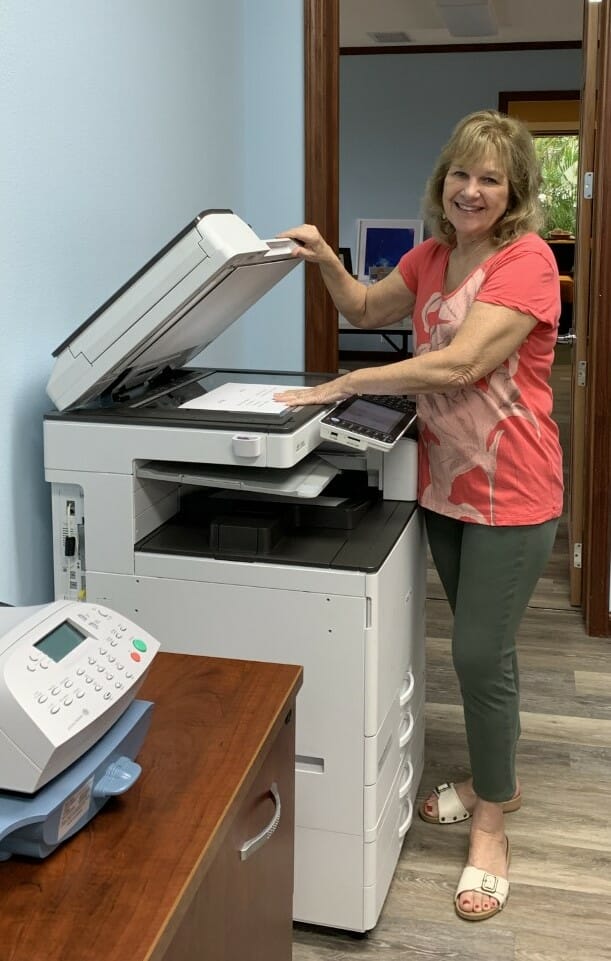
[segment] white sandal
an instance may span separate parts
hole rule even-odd
[[[425,811],[425,806],[428,799],[422,802],[419,808],[420,817],[428,823],[441,824],[457,823],[471,817],[471,813],[464,807],[456,790],[453,782],[437,785],[433,791],[437,798],[438,815],[434,816]]]
[[[421,803],[418,809],[419,815],[424,821],[434,824],[451,824],[458,823],[472,816],[462,803],[453,782],[438,785],[433,790],[438,802],[438,815],[431,815],[426,810],[426,805],[428,798]],[[513,798],[501,803],[503,813],[509,813],[517,811],[522,805],[522,796],[520,792]]]
[[[485,920],[499,913],[506,904],[509,894],[509,883],[508,879],[487,872],[468,864],[462,872],[456,891],[454,900],[456,913],[462,918],[471,921]],[[458,902],[461,894],[468,891],[479,893],[495,899],[498,903],[493,907],[485,911],[465,911],[461,909]],[[507,863],[509,868],[510,858],[510,852],[509,839],[507,839]]]

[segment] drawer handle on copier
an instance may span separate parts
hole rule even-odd
[[[404,680],[400,695],[400,707],[403,707],[411,699],[415,684],[415,679],[413,673],[409,670]]]
[[[399,732],[399,748],[400,750],[404,748],[411,738],[414,727],[414,717],[411,710],[402,720]]]
[[[275,812],[269,824],[258,834],[244,843],[239,851],[242,862],[250,857],[269,840],[276,830],[280,821],[281,813],[281,801],[278,789],[277,783],[273,782],[269,790],[273,798],[275,806]]]
[[[404,776],[399,788],[399,797],[401,801],[404,798],[410,789],[413,779],[414,771],[412,763],[409,759],[404,769]]]
[[[412,801],[408,799],[405,806],[407,809],[407,813],[403,821],[399,824],[398,833],[400,840],[404,837],[408,830],[411,824],[413,816],[413,806]]]

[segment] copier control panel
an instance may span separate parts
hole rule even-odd
[[[320,424],[320,438],[332,440],[336,443],[363,450],[370,448],[383,451],[390,451],[398,440],[415,421],[417,416],[416,406],[413,400],[403,395],[354,395],[341,402],[322,418]]]

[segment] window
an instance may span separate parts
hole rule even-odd
[[[524,122],[533,135],[537,152],[542,168],[543,184],[541,198],[545,216],[545,222],[542,234],[546,237],[552,232],[574,235],[576,228],[580,96],[579,91],[524,91],[499,93],[499,110]]]
[[[559,232],[564,231],[574,236],[576,227],[578,175],[579,140],[578,135],[563,134],[554,136],[535,136],[534,140],[537,154],[541,163],[543,182],[541,200],[545,215],[544,236],[548,236],[551,231]]]

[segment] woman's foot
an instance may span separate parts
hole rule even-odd
[[[485,872],[482,887],[485,891],[464,890],[457,897],[456,904],[462,916],[473,916],[473,919],[496,912],[502,905],[501,900],[493,896],[493,891],[498,885],[498,879],[508,879],[509,844],[504,831],[504,817],[501,805],[483,801],[479,798],[474,808],[467,864]]]
[[[455,823],[466,819],[473,814],[478,797],[473,788],[472,777],[460,782],[451,782],[450,784],[438,786],[420,806],[419,811],[421,817],[428,822],[438,824]],[[504,814],[518,810],[521,805],[521,785],[516,779],[516,792],[514,797],[502,803],[501,808]],[[447,794],[447,798],[442,804],[442,818],[440,818],[440,794]]]
[[[473,789],[472,778],[466,780],[461,782],[452,782],[452,786],[465,810],[470,815],[472,814],[477,800],[477,796]],[[433,792],[423,803],[421,807],[421,814],[425,820],[432,822],[439,823],[439,800],[437,792]],[[463,814],[459,820],[466,819]]]

